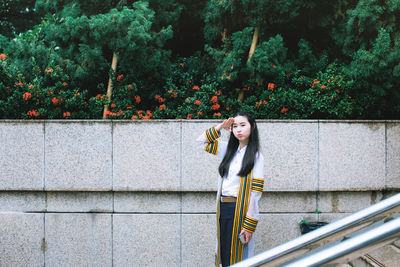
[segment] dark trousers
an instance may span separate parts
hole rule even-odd
[[[235,207],[236,203],[225,203],[221,202],[220,211],[221,212],[220,217],[220,237],[221,257],[221,261],[223,267],[231,265],[230,264],[231,246],[233,226],[234,222]]]

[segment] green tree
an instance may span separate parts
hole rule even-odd
[[[95,15],[88,17],[84,15],[76,17],[69,16],[63,17],[59,14],[47,16],[45,20],[31,32],[27,32],[12,42],[6,50],[21,73],[29,80],[41,74],[37,71],[43,71],[47,66],[61,65],[71,77],[76,87],[83,89],[88,89],[91,95],[98,93],[97,85],[106,83],[113,52],[117,52],[120,57],[118,72],[124,74],[127,79],[140,85],[143,90],[147,90],[159,82],[162,76],[168,71],[169,63],[169,52],[163,49],[166,40],[172,37],[172,27],[166,27],[157,32],[152,30],[152,23],[154,19],[154,12],[148,6],[147,2],[135,2],[131,8],[125,7],[118,9],[111,9],[108,13]]]
[[[30,28],[34,25],[40,22],[40,17],[37,16],[35,10],[34,11],[35,0],[4,0],[0,2],[0,35],[6,36],[7,38],[11,38],[20,33],[25,31]]]

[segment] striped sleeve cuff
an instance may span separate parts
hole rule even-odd
[[[218,140],[213,141],[212,143],[208,143],[205,148],[205,151],[211,154],[216,155],[217,155],[219,144]]]
[[[250,217],[246,216],[243,224],[242,228],[248,232],[253,233],[255,230],[258,222],[259,221]]]
[[[252,181],[252,185],[251,189],[253,192],[262,193],[264,184],[264,180],[259,178],[255,178],[253,177]]]
[[[206,131],[206,136],[207,140],[209,143],[213,142],[220,137],[220,136],[219,132],[214,128],[216,127],[212,127]]]

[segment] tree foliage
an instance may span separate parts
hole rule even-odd
[[[400,0],[340,0],[336,1],[254,0],[160,0],[138,1],[132,0],[80,1],[74,0],[52,1],[21,1],[3,1],[3,19],[0,24],[0,51],[5,59],[1,59],[0,99],[12,112],[3,111],[1,118],[26,116],[29,107],[22,95],[30,90],[27,86],[32,85],[40,92],[50,90],[67,99],[76,94],[65,95],[64,87],[54,81],[50,82],[46,69],[57,70],[52,75],[67,83],[69,90],[80,92],[82,109],[89,115],[78,113],[76,107],[58,104],[59,112],[55,112],[55,105],[37,96],[36,101],[46,106],[34,106],[44,118],[60,117],[69,109],[73,112],[70,117],[97,118],[103,104],[115,104],[109,116],[122,118],[211,118],[228,116],[238,109],[252,110],[260,118],[303,118],[400,119],[400,22]],[[104,99],[105,85],[110,76],[113,81],[113,95],[111,100]],[[113,52],[118,54],[119,61],[116,73],[109,71]],[[35,19],[28,20],[26,13],[36,13]],[[244,95],[244,101],[236,100],[239,93]],[[254,54],[249,53],[251,44],[255,49]],[[14,88],[18,94],[12,94],[8,88]],[[87,112],[89,105],[95,112]],[[45,113],[46,107],[54,111]]]

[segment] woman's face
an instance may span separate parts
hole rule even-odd
[[[251,133],[251,126],[246,116],[238,116],[234,118],[234,122],[232,125],[232,130],[234,135],[239,141],[240,142],[246,144],[248,143],[249,137]]]

